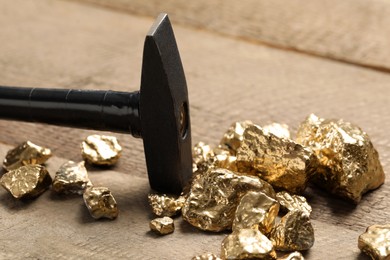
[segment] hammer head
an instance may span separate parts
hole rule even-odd
[[[173,31],[167,14],[160,14],[146,36],[144,47],[140,95],[140,108],[141,128],[150,185],[152,189],[162,192],[179,194],[188,182],[192,174],[191,134],[188,96],[185,76]]]

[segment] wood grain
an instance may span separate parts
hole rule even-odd
[[[311,112],[327,118],[342,118],[360,125],[370,136],[379,153],[388,178],[390,167],[389,116],[390,74],[356,66],[277,49],[174,24],[176,36],[187,78],[189,88],[193,143],[203,140],[215,146],[227,127],[234,121],[249,119],[261,125],[275,121],[289,124],[294,132],[300,122]],[[147,222],[152,217],[146,203],[146,195],[149,191],[141,139],[118,135],[124,146],[124,156],[116,167],[104,172],[98,169],[90,169],[91,177],[96,183],[110,187],[117,197],[121,212],[118,221],[91,221],[85,211],[79,198],[57,199],[48,192],[33,202],[26,204],[15,201],[4,191],[0,190],[0,258],[75,258],[188,259],[205,251],[219,252],[220,242],[225,234],[202,233],[177,219],[178,231],[168,237],[157,238],[148,233]],[[127,90],[135,90],[139,84],[143,39],[153,21],[152,17],[141,17],[66,1],[34,0],[1,1],[0,12],[0,43],[0,85]],[[313,207],[313,222],[316,233],[315,246],[306,253],[306,259],[367,259],[357,249],[357,237],[369,225],[389,222],[390,188],[386,182],[381,188],[365,196],[357,208],[316,188],[309,188],[305,194]],[[0,159],[10,147],[28,139],[52,148],[56,156],[48,162],[52,175],[63,160],[81,160],[79,145],[85,136],[97,132],[20,122],[0,121]]]
[[[153,16],[162,11],[169,13],[175,22],[188,26],[210,30],[217,33],[261,42],[270,45],[278,47],[297,50],[307,53],[386,70],[390,69],[390,51],[388,47],[390,43],[390,26],[390,2],[383,0],[370,1],[366,0],[329,0],[325,1],[319,0],[306,1],[302,0],[292,0],[288,1],[280,0],[247,0],[241,1],[229,0],[197,1],[175,0],[162,1],[156,0],[145,1],[139,0],[75,0],[82,1],[136,14]]]

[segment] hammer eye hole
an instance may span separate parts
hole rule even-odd
[[[188,106],[186,102],[183,102],[180,108],[180,134],[183,140],[184,139],[185,139],[187,134],[188,124]]]

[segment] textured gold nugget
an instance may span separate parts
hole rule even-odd
[[[154,214],[158,216],[165,216],[170,217],[178,214],[180,211],[184,203],[184,197],[175,198],[164,194],[161,195],[157,194],[149,194],[148,196],[148,200]]]
[[[287,139],[280,138],[272,134],[265,134],[260,127],[253,125],[247,127],[244,133],[244,139],[237,151],[237,165],[239,172],[255,174],[270,183],[274,188],[286,190],[292,193],[301,193],[306,187],[309,179],[313,173],[314,167],[316,164],[315,158],[310,151],[299,144]]]
[[[84,161],[77,163],[72,161],[63,164],[56,173],[55,177],[54,177],[52,189],[58,193],[71,194],[75,194],[82,195],[85,189],[92,186],[92,184],[88,177],[87,169],[85,168]]]
[[[224,230],[231,229],[236,209],[239,202],[242,196],[249,191],[259,191],[265,193],[271,198],[275,198],[275,193],[271,185],[254,176],[246,176],[224,169],[212,169],[207,172],[198,176],[192,183],[191,189],[182,209],[183,219],[192,225],[201,229],[218,232]]]
[[[29,141],[26,141],[8,152],[3,162],[4,169],[8,171],[16,169],[21,166],[28,165],[42,164],[46,162],[52,155],[51,151],[50,149],[38,146]]]
[[[278,260],[304,260],[304,258],[300,252],[296,251],[294,252],[293,252],[287,255],[281,256],[283,257],[278,258]]]
[[[192,260],[221,260],[221,258],[220,258],[214,254],[210,253],[206,253],[198,256],[193,257]]]
[[[279,208],[279,203],[274,199],[261,192],[250,191],[242,197],[235,212],[235,216],[232,229],[234,231],[240,229],[252,228],[260,230],[264,234],[268,234],[274,226],[275,219],[278,214]]]
[[[92,187],[86,189],[83,195],[84,202],[88,209],[92,217],[96,219],[104,218],[115,219],[118,215],[118,211],[117,204],[113,196],[108,188],[104,187]]]
[[[295,210],[302,211],[308,215],[309,216],[310,216],[312,209],[310,205],[307,202],[305,197],[297,195],[291,195],[287,192],[285,191],[281,191],[283,192],[278,192],[276,195],[276,199],[277,199],[280,205],[281,210],[286,211],[293,211]]]
[[[271,240],[274,245],[276,250],[286,251],[303,250],[307,250],[313,246],[314,242],[314,230],[311,224],[309,217],[305,212],[299,211],[292,211],[283,216],[279,224],[276,225],[271,234]]]
[[[221,250],[221,258],[224,259],[276,259],[276,254],[273,247],[272,242],[258,230],[250,229],[243,229],[235,231],[229,235],[223,240]]]
[[[117,162],[121,155],[122,148],[119,143],[116,137],[111,136],[99,135],[89,135],[82,143],[82,157],[88,162],[92,164],[99,165],[113,165]]]
[[[236,154],[237,149],[240,147],[242,142],[244,138],[244,133],[245,129],[249,126],[252,126],[253,124],[252,122],[247,120],[248,121],[243,121],[234,123],[232,124],[224,135],[220,142],[220,147],[229,151],[231,155],[235,156]]]
[[[164,217],[162,218],[157,218],[151,221],[150,222],[150,229],[156,233],[160,235],[164,235],[169,234],[174,232],[174,223],[172,218],[168,217]]]
[[[366,232],[359,236],[358,245],[359,249],[363,251],[373,259],[390,259],[390,225],[373,225],[367,228]]]
[[[276,123],[271,123],[273,124],[269,124],[262,127],[264,133],[268,135],[268,134],[272,134],[280,138],[290,139],[290,133],[288,125],[284,124]]]
[[[357,126],[342,120],[324,120],[312,114],[300,125],[296,138],[297,142],[311,148],[318,159],[319,165],[313,179],[316,183],[333,193],[353,201],[357,203],[361,200],[361,196],[368,191],[379,187],[384,182],[385,176],[377,152],[373,146],[367,134]]]
[[[33,198],[38,196],[50,187],[52,180],[46,168],[40,165],[26,165],[10,171],[6,173],[1,177],[0,182],[5,189],[10,192],[12,196],[18,199],[25,198]]]

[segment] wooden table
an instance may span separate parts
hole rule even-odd
[[[380,155],[381,161],[386,173],[390,171],[390,118],[389,113],[390,75],[386,72],[278,48],[185,25],[182,19],[172,20],[188,83],[193,137],[193,143],[204,141],[216,146],[226,128],[234,121],[249,119],[260,125],[275,122],[287,123],[294,133],[299,123],[311,112],[326,118],[343,118],[359,125],[369,134]],[[176,231],[171,235],[160,238],[149,232],[148,222],[153,216],[149,208],[146,197],[149,192],[142,142],[127,135],[117,135],[124,147],[123,157],[117,166],[108,170],[89,168],[90,177],[95,184],[109,187],[117,199],[120,213],[116,221],[94,221],[89,215],[80,197],[60,198],[49,191],[29,203],[14,200],[5,190],[0,189],[0,258],[27,259],[79,258],[89,259],[190,259],[194,255],[209,252],[219,253],[221,241],[226,234],[205,233],[190,226],[179,218],[175,219]],[[1,1],[0,16],[0,85],[118,90],[129,91],[139,89],[142,48],[145,35],[153,21],[152,16],[140,16],[114,9],[82,4],[75,1],[25,0]],[[357,249],[357,238],[368,225],[389,223],[390,189],[386,182],[381,188],[364,196],[362,202],[357,207],[314,188],[308,188],[305,194],[313,208],[312,219],[315,230],[316,242],[312,249],[305,253],[306,259],[368,259]],[[87,135],[97,132],[20,122],[0,121],[0,159],[12,147],[26,140],[50,147],[55,155],[47,164],[52,177],[60,164],[68,160],[81,160],[80,143]]]

